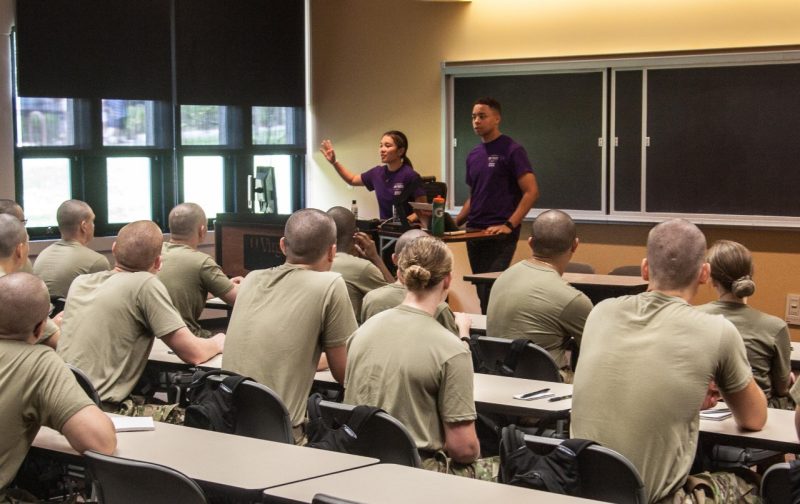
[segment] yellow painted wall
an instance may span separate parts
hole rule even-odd
[[[377,146],[381,132],[390,129],[405,130],[410,140],[409,155],[420,173],[442,177],[442,82],[440,66],[442,62],[779,46],[800,45],[800,3],[795,0],[605,0],[474,0],[470,2],[419,2],[411,0],[311,0],[311,116],[308,196],[310,205],[323,208],[357,199],[362,215],[378,215],[374,197],[363,189],[348,189],[315,150],[322,138],[333,138],[340,161],[357,172],[378,163]],[[787,292],[800,292],[800,231],[757,230],[740,228],[704,228],[710,240],[725,238],[741,241],[755,252],[757,291],[751,302],[756,307],[782,317]],[[582,243],[574,260],[591,263],[603,274],[616,265],[637,263],[643,258],[647,225],[580,225]],[[477,300],[471,286],[456,281],[450,298],[456,308],[477,312]],[[470,271],[463,245],[454,246],[458,276]],[[515,260],[528,256],[526,243],[520,242]],[[697,302],[711,300],[711,292],[702,289]],[[800,340],[800,330],[792,328],[792,338]]]

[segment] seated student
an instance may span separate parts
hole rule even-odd
[[[11,215],[16,218],[25,226],[27,222],[24,213],[23,208],[13,200],[7,199],[0,199],[0,214],[6,214]],[[25,262],[19,271],[29,273],[33,273],[33,268],[30,259],[26,257]]]
[[[95,216],[90,206],[81,200],[67,200],[59,206],[56,217],[58,224],[61,239],[45,248],[36,259],[33,272],[45,281],[51,297],[57,297],[66,298],[70,286],[75,277],[82,274],[111,270],[109,262],[106,257],[86,247],[94,236],[94,224]]]
[[[539,215],[532,224],[532,236],[527,240],[533,254],[530,259],[518,262],[502,273],[495,282],[490,295],[487,313],[487,335],[509,339],[526,338],[549,352],[561,370],[562,376],[567,383],[571,383],[573,374],[566,352],[572,339],[579,346],[586,319],[593,306],[587,296],[567,283],[562,276],[579,243],[574,222],[567,213],[557,210],[549,210]]]
[[[173,208],[169,215],[170,240],[162,245],[162,268],[156,275],[166,287],[174,305],[182,317],[187,326],[196,336],[207,338],[211,336],[212,332],[200,326],[199,318],[204,308],[209,292],[232,306],[235,302],[241,277],[229,279],[217,264],[209,255],[196,250],[207,234],[206,216],[202,208],[194,203],[182,203]]]
[[[29,249],[28,235],[23,223],[16,217],[9,214],[0,214],[0,277],[6,274],[23,271],[28,257]],[[37,343],[43,343],[55,349],[59,340],[60,334],[60,329],[53,320],[47,318],[45,327]]]
[[[787,409],[794,409],[794,403],[788,394],[791,379],[791,344],[787,325],[783,320],[750,307],[746,303],[746,299],[755,292],[755,284],[752,279],[753,269],[751,254],[747,248],[736,242],[725,240],[719,240],[712,245],[707,256],[710,267],[712,285],[719,293],[719,300],[696,307],[702,311],[712,314],[720,314],[733,323],[743,338],[749,362],[753,372],[755,381],[766,395],[769,407]]]
[[[143,398],[130,396],[145,368],[154,338],[160,338],[185,362],[197,365],[224,351],[224,334],[219,334],[209,339],[196,338],[187,328],[172,304],[165,287],[155,275],[161,264],[160,254],[163,236],[157,225],[150,221],[139,221],[124,225],[111,248],[116,262],[114,270],[79,276],[73,281],[66,303],[58,352],[65,361],[83,370],[88,376],[100,395],[104,410],[131,416],[153,416],[156,420],[182,424],[182,411],[171,405],[161,408],[154,405],[143,406]]]
[[[419,237],[404,247],[398,261],[399,274],[408,291],[403,304],[375,315],[354,332],[348,341],[348,358],[345,382],[345,402],[354,405],[364,404],[382,408],[401,422],[410,432],[418,447],[425,468],[437,470],[441,459],[435,455],[442,450],[453,462],[454,473],[492,480],[496,475],[493,459],[478,460],[480,448],[475,428],[476,412],[473,397],[473,372],[471,354],[454,335],[442,327],[433,317],[439,304],[445,299],[452,279],[452,253],[442,241],[431,237]]]
[[[327,213],[331,216],[335,223],[337,236],[336,244],[337,248],[336,256],[331,270],[342,275],[345,281],[356,319],[360,322],[363,297],[370,291],[394,282],[394,278],[391,274],[377,251],[374,243],[367,234],[357,231],[355,217],[351,211],[343,207],[338,206],[329,209]]]
[[[688,304],[702,284],[708,281],[709,267],[704,261],[706,242],[702,232],[688,221],[677,219],[661,223],[650,231],[647,243],[647,258],[642,261],[642,277],[650,282],[648,292],[604,300],[593,309],[586,322],[579,366],[575,374],[571,419],[572,437],[590,439],[619,452],[631,461],[643,478],[649,502],[699,502],[697,492],[703,493],[703,488],[684,488],[698,443],[699,410],[711,393],[710,382],[715,381],[733,415],[736,424],[744,429],[760,430],[767,420],[766,397],[753,379],[742,339],[733,325],[722,317],[705,314]],[[728,472],[696,475],[714,495],[705,495],[712,502],[758,502],[758,489]]]
[[[227,332],[228,340],[222,368],[250,377],[274,390],[283,400],[291,416],[296,444],[305,441],[306,403],[322,351],[326,354],[329,367],[335,379],[343,383],[346,360],[345,341],[357,326],[342,275],[330,272],[336,251],[336,229],[333,221],[326,213],[313,209],[303,209],[292,214],[287,221],[280,246],[286,257],[286,263],[278,267],[250,272],[242,281]]]
[[[378,313],[400,305],[406,297],[407,291],[398,276],[398,281],[370,291],[364,296],[361,313],[362,323]],[[434,317],[441,325],[462,338],[468,338],[471,321],[468,315],[462,314],[455,315],[445,300],[437,308]],[[395,245],[395,249],[392,255],[392,261],[396,265],[399,254],[407,244],[419,237],[428,236],[426,232],[419,229],[411,229],[400,236]]]
[[[27,498],[18,494],[19,490],[6,488],[14,477],[40,427],[44,425],[60,431],[77,452],[93,450],[110,455],[117,444],[113,425],[108,417],[100,411],[78,384],[74,376],[52,349],[34,344],[43,330],[49,309],[49,297],[46,287],[40,279],[28,273],[12,273],[0,279],[0,426],[0,503],[10,498]]]

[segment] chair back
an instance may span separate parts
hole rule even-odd
[[[71,364],[67,363],[67,367],[71,370],[81,388],[82,388],[97,406],[100,406],[101,402],[99,395],[87,375],[81,370]]]
[[[641,265],[625,265],[623,266],[619,266],[613,269],[609,273],[609,275],[626,276],[630,276],[641,277]]]
[[[565,272],[574,273],[594,274],[595,270],[590,264],[574,262],[569,262],[565,268]]]
[[[578,467],[580,483],[580,492],[579,497],[620,504],[644,504],[648,502],[643,481],[637,470],[629,460],[615,451],[600,445],[591,445],[578,454]],[[556,447],[561,441],[557,439],[526,435],[525,440],[527,446],[536,453],[547,453]]]
[[[233,399],[237,412],[235,434],[250,437],[290,444],[294,443],[291,418],[287,409],[280,397],[268,387],[250,380],[245,380],[236,387]]]
[[[763,476],[761,484],[761,494],[764,504],[780,504],[792,502],[792,486],[789,474],[789,463],[784,462],[775,464],[769,467]]]
[[[421,462],[415,441],[403,424],[386,412],[378,412],[362,425],[358,434],[358,438],[352,446],[353,454],[377,458],[383,463],[390,463],[418,468],[421,467]],[[355,407],[351,405],[326,401],[320,401],[320,408],[324,421],[339,424],[346,423]]]
[[[518,359],[513,376],[521,378],[557,382],[563,381],[557,364],[546,350],[530,341],[524,348]],[[498,363],[502,364],[511,349],[512,340],[487,336],[482,336],[477,339],[482,353],[488,364],[493,367]]]
[[[440,196],[447,199],[447,184],[444,182],[438,181],[438,183],[435,179],[431,181],[427,181],[423,182],[423,189],[425,190],[426,196],[428,203],[431,203],[436,196]]]
[[[156,464],[103,455],[92,451],[84,452],[90,474],[96,484],[98,502],[102,504],[137,504],[145,502],[149,504],[203,504],[207,503],[205,496],[198,484],[183,474],[171,468]]]

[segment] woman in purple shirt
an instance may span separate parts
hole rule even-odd
[[[341,178],[352,186],[364,186],[370,191],[375,191],[379,206],[381,220],[393,217],[393,206],[396,198],[406,192],[407,196],[403,202],[406,215],[411,217],[413,213],[408,201],[427,202],[426,197],[419,174],[414,170],[411,161],[406,155],[408,147],[408,141],[405,135],[399,131],[392,130],[383,134],[380,143],[380,156],[382,164],[374,167],[360,174],[354,174],[337,161],[332,142],[328,140],[323,140],[320,150],[328,162],[332,164]]]

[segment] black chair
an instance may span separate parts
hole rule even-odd
[[[313,496],[312,500],[312,504],[362,504],[355,501],[339,498],[326,494],[318,493]]]
[[[137,504],[145,502],[149,504],[207,504],[206,497],[197,483],[176,470],[160,465],[104,455],[88,450],[85,455],[89,472],[95,482],[99,504]]]
[[[523,348],[512,376],[521,378],[557,382],[563,382],[558,366],[549,353],[541,347],[530,342]],[[487,336],[480,336],[478,341],[483,357],[490,366],[496,366],[503,363],[511,348],[512,340]]]
[[[626,265],[624,266],[620,266],[613,269],[608,273],[609,275],[626,276],[630,276],[641,277],[641,265]]]
[[[358,434],[358,438],[353,446],[353,454],[377,458],[383,463],[390,463],[418,468],[421,467],[421,461],[416,445],[411,435],[402,423],[387,413],[379,412],[362,425]],[[346,423],[355,407],[351,405],[326,401],[319,401],[323,419],[330,424],[341,424]]]
[[[792,487],[789,475],[789,463],[784,462],[775,464],[769,467],[763,476],[761,484],[761,494],[764,504],[782,504],[792,502]]]
[[[440,196],[446,199],[447,197],[447,183],[439,181],[437,182],[435,177],[423,177],[422,180],[423,184],[423,188],[425,192],[428,203],[431,203],[436,196]]]
[[[584,263],[573,262],[569,262],[565,268],[565,272],[574,273],[595,274],[595,269],[591,265]]]
[[[287,409],[280,397],[268,387],[250,380],[246,380],[239,384],[234,393],[234,405],[237,409],[237,414],[235,434],[250,437],[290,444],[294,443],[291,418]]]
[[[71,370],[81,388],[83,389],[96,405],[100,406],[101,400],[98,393],[88,377],[82,370],[68,363],[67,362],[67,367]]]
[[[581,488],[579,497],[620,504],[645,504],[647,499],[643,481],[636,468],[622,455],[608,448],[598,445],[593,445],[586,448],[578,455],[578,468]],[[562,442],[557,439],[526,435],[525,440],[527,447],[537,453],[546,454]]]

